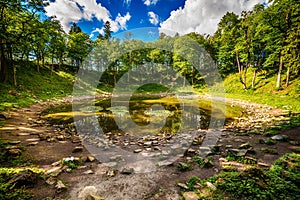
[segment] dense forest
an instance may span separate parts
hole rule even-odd
[[[64,32],[61,25],[54,16],[47,19],[41,18],[41,14],[45,12],[43,2],[38,0],[32,1],[16,0],[0,1],[0,35],[0,56],[1,60],[0,71],[0,82],[9,83],[16,87],[18,83],[16,74],[23,65],[29,62],[34,62],[38,72],[41,66],[46,66],[53,70],[60,70],[67,65],[75,70],[79,67],[90,52],[97,46],[99,46],[97,54],[111,56],[115,50],[137,49],[121,56],[116,60],[111,60],[106,81],[112,84],[116,84],[118,77],[131,68],[139,66],[146,62],[151,62],[171,65],[189,80],[191,84],[201,81],[201,77],[196,76],[195,67],[184,58],[179,57],[176,52],[192,52],[191,46],[186,45],[186,36],[192,38],[206,50],[214,61],[223,77],[235,73],[240,76],[241,89],[255,88],[256,77],[258,73],[262,71],[272,76],[276,76],[276,88],[283,89],[288,86],[290,81],[296,78],[299,74],[300,28],[300,3],[295,0],[274,0],[270,2],[269,6],[258,4],[250,11],[239,13],[226,13],[218,24],[218,28],[214,35],[203,35],[196,33],[191,33],[184,36],[176,35],[172,37],[161,33],[158,41],[147,43],[135,39],[129,31],[123,41],[112,37],[109,21],[105,23],[105,35],[100,35],[94,41],[74,23],[68,33]],[[168,43],[174,49],[173,53],[153,48],[146,48],[154,44],[158,46],[163,43]],[[252,85],[247,85],[247,72],[250,68],[253,72]]]

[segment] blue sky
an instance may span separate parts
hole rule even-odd
[[[212,34],[216,31],[217,25],[222,16],[228,11],[240,14],[242,10],[251,10],[255,4],[264,2],[264,0],[52,0],[48,0],[49,4],[45,8],[47,16],[55,16],[61,23],[65,31],[68,32],[71,24],[75,21],[91,38],[95,38],[99,33],[103,33],[103,25],[106,21],[110,21],[113,33],[113,36],[120,36],[122,32],[129,31],[133,33],[133,38],[140,39],[146,41],[151,41],[157,39],[158,35],[162,32],[168,35],[174,35],[175,33],[184,34],[191,32],[196,32],[202,34]]]

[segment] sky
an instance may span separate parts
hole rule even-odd
[[[103,35],[103,25],[107,20],[111,23],[112,36],[122,38],[127,31],[132,32],[132,38],[139,39],[146,41],[153,41],[157,39],[160,33],[164,33],[172,36],[177,33],[181,35],[193,32],[212,35],[216,31],[218,22],[226,12],[234,12],[239,15],[243,10],[251,10],[255,4],[264,2],[266,0],[47,0],[48,4],[45,8],[47,17],[54,17],[61,22],[64,30],[68,32],[72,23],[77,23],[85,33],[87,33],[94,40],[99,33]]]

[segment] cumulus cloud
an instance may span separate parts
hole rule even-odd
[[[119,13],[114,21],[113,19],[112,21],[110,13],[106,8],[101,5],[101,3],[97,3],[96,0],[58,0],[49,3],[45,8],[46,14],[48,17],[55,16],[61,23],[65,31],[68,32],[70,28],[70,24],[73,22],[77,22],[82,19],[90,21],[95,18],[99,21],[103,21],[104,22],[109,21],[111,24],[112,32],[116,32],[121,29],[126,29],[126,25],[127,21],[129,21],[131,17],[129,13],[122,17]],[[126,2],[131,2],[131,0],[127,0]],[[97,32],[98,28],[93,31]]]
[[[222,17],[227,12],[233,12],[239,14],[244,10],[251,10],[255,4],[262,3],[266,0],[263,0],[208,0],[186,0],[184,8],[180,8],[171,12],[169,18],[160,24],[159,30],[164,33],[168,35],[174,35],[176,32],[180,34],[186,34],[191,32],[195,32],[203,34],[212,34],[217,30],[217,25]]]
[[[128,7],[130,7],[131,3],[131,0],[124,0],[123,3],[125,5]]]
[[[158,0],[143,0],[143,1],[146,6],[155,5],[157,4]]]
[[[151,24],[156,25],[159,23],[159,16],[153,12],[151,10],[149,13],[148,11],[149,20]]]

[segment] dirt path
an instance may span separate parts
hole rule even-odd
[[[0,138],[11,141],[18,146],[23,146],[26,150],[23,152],[23,156],[28,159],[35,165],[49,172],[52,171],[52,175],[46,176],[45,180],[41,180],[30,190],[34,195],[32,199],[85,199],[88,194],[93,194],[104,197],[108,200],[123,200],[130,199],[134,200],[149,199],[155,199],[176,200],[181,198],[180,188],[175,184],[178,182],[185,182],[192,176],[197,176],[200,178],[207,178],[221,171],[224,166],[224,158],[229,151],[244,154],[254,160],[262,167],[267,167],[272,164],[274,160],[286,153],[295,151],[299,147],[300,135],[300,127],[289,130],[280,131],[279,135],[287,137],[281,141],[277,141],[275,145],[269,145],[265,143],[271,136],[263,136],[267,127],[274,126],[274,119],[277,124],[284,123],[288,123],[282,115],[281,111],[264,105],[254,104],[243,101],[226,100],[234,106],[240,106],[246,109],[249,116],[246,118],[239,118],[224,127],[218,139],[218,143],[214,146],[214,152],[209,153],[215,166],[208,168],[201,168],[194,163],[189,161],[201,150],[201,142],[195,144],[191,146],[185,155],[181,157],[172,164],[168,164],[149,173],[121,172],[117,172],[112,169],[111,163],[102,163],[92,158],[90,153],[84,147],[75,132],[62,126],[51,126],[45,121],[40,118],[41,111],[48,107],[71,102],[71,97],[68,97],[63,100],[41,102],[26,108],[18,109],[9,113],[9,118],[0,130]],[[71,171],[67,168],[60,165],[58,161],[68,157],[72,157],[80,159],[84,164],[77,169]],[[183,172],[178,169],[178,164],[188,163],[191,169]],[[137,165],[142,166],[148,166],[147,162],[140,161]],[[239,170],[244,166],[237,164],[231,164]],[[58,188],[60,182],[64,183],[62,187]],[[205,137],[206,132],[204,131],[201,137]],[[150,145],[150,152],[155,147]],[[245,148],[241,148],[244,144]]]

